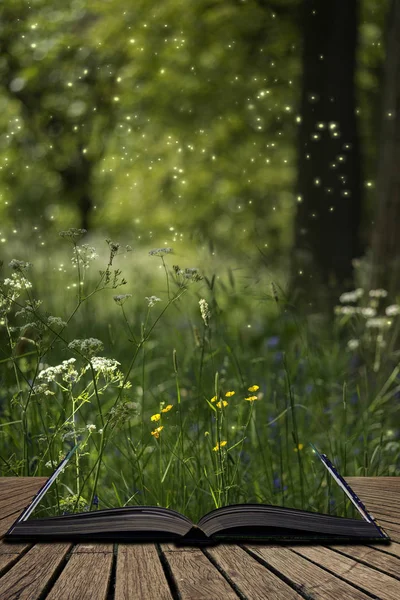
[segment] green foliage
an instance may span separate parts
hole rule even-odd
[[[87,253],[77,230],[62,232],[72,249],[72,262],[57,281],[57,270],[38,272],[23,260],[11,260],[0,283],[0,351],[0,408],[1,470],[2,474],[49,475],[71,445],[80,444],[46,509],[87,509],[98,496],[102,508],[132,503],[170,506],[195,519],[216,506],[238,502],[268,502],[330,511],[325,480],[314,468],[308,441],[327,453],[345,475],[398,475],[400,454],[398,409],[399,375],[397,344],[400,327],[400,308],[380,290],[343,294],[334,329],[317,318],[301,319],[280,289],[260,272],[240,277],[221,271],[215,278],[192,267],[170,266],[172,249],[155,247],[146,257],[124,252],[120,245],[107,239],[107,254]],[[125,294],[116,294],[110,270],[120,274],[119,263],[125,262]],[[93,267],[98,259],[108,266],[100,270]],[[260,279],[263,289],[271,288],[271,294],[260,294]],[[51,288],[61,286],[58,296]],[[336,509],[344,511],[340,500]]]

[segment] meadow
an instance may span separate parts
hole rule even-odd
[[[159,505],[181,511],[195,521],[211,509],[233,503],[263,502],[348,515],[349,505],[331,489],[330,480],[315,459],[310,443],[329,456],[343,476],[395,476],[400,474],[399,403],[400,389],[399,342],[400,306],[382,290],[357,289],[341,295],[332,315],[302,314],[267,268],[216,260],[196,266],[170,247],[137,249],[109,240],[82,238],[82,230],[72,229],[62,232],[54,252],[44,248],[15,257],[11,246],[0,270],[0,475],[49,476],[72,446],[79,444],[46,509],[67,512],[136,504]]]

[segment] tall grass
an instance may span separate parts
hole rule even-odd
[[[344,475],[399,475],[400,469],[398,398],[400,391],[398,343],[399,319],[397,305],[389,303],[383,291],[360,292],[343,297],[333,322],[300,316],[276,284],[252,273],[236,277],[231,269],[214,274],[172,264],[174,255],[166,249],[156,249],[140,257],[108,239],[108,255],[98,259],[93,248],[81,243],[79,230],[70,230],[63,235],[69,245],[61,262],[40,271],[17,259],[3,268],[0,286],[0,471],[1,475],[49,475],[70,447],[79,442],[79,448],[54,490],[46,510],[56,507],[60,511],[139,504],[149,504],[173,508],[196,520],[213,508],[234,503],[265,502],[345,514],[348,508],[339,495],[334,499],[322,468],[317,465],[308,441],[327,454]],[[141,267],[133,273],[135,262]]]

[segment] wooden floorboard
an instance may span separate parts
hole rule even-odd
[[[118,544],[115,592],[115,600],[125,600],[136,599],[151,600],[155,599],[162,600],[172,600],[173,597],[155,544]]]
[[[392,577],[365,565],[352,558],[347,557],[329,548],[319,547],[309,547],[301,546],[291,550],[295,553],[308,559],[341,579],[370,594],[374,595],[382,600],[399,600],[400,585],[398,580]]]
[[[358,478],[345,478],[368,509],[392,538],[391,544],[313,546],[235,545],[219,545],[205,548],[176,546],[172,544],[63,544],[12,544],[0,539],[0,599],[5,600],[132,600],[280,600],[304,598],[310,600],[365,600],[373,598],[380,600],[400,600],[400,478]],[[0,538],[4,535],[45,482],[46,478],[12,478],[0,478]]]
[[[274,547],[244,546],[247,550],[260,559],[271,568],[280,573],[307,596],[317,600],[323,599],[336,600],[340,598],[356,600],[367,600],[370,596],[352,586],[350,582],[344,582],[339,579],[319,566],[314,564],[301,556],[293,552],[290,548]]]

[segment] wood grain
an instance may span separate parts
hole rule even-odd
[[[257,555],[268,565],[281,573],[306,595],[314,600],[336,600],[340,598],[355,600],[367,600],[370,596],[339,579],[330,573],[300,556],[293,553],[290,548],[249,546],[244,546],[253,554]]]
[[[398,557],[388,555],[381,552],[377,551],[375,547],[369,547],[353,545],[346,545],[342,546],[335,546],[330,548],[335,551],[336,551],[365,564],[372,566],[386,573],[395,577],[400,580],[400,558]]]
[[[129,600],[133,599],[148,600],[172,600],[172,596],[155,544],[119,544],[118,548],[117,561],[115,593],[115,600]]]
[[[235,545],[220,545],[206,551],[215,561],[223,571],[241,592],[250,600],[261,600],[270,599],[279,600],[300,599],[301,597],[295,590],[258,562],[243,549]]]
[[[106,600],[110,581],[113,556],[112,545],[97,545],[92,544],[79,548],[72,552],[66,565],[58,577],[45,600]]]
[[[175,552],[167,551],[164,554],[177,586],[180,596],[182,600],[214,600],[218,598],[226,600],[237,600],[238,596],[221,574],[207,558],[200,549],[191,549],[188,551]]]
[[[71,546],[70,544],[38,544],[28,551],[0,580],[0,598],[3,600],[35,600],[41,598],[47,587],[51,585],[53,579],[57,578],[57,571],[61,566]]]
[[[112,544],[88,543],[73,546],[69,544],[13,544],[0,539],[0,600],[68,600],[156,600],[171,600],[177,596],[182,600],[236,600],[240,597],[249,600],[281,600],[303,598],[318,600],[365,600],[372,597],[382,600],[399,600],[400,594],[400,478],[357,478],[345,478],[365,505],[391,537],[393,541],[390,545],[274,546],[250,545],[242,546],[227,544],[201,549],[195,546],[181,547],[170,544],[161,544],[161,556],[155,544],[119,544],[115,557]],[[7,531],[48,478],[0,478],[0,537]]]
[[[291,549],[295,553],[309,559],[320,566],[343,579],[349,583],[353,584],[371,594],[375,595],[381,600],[398,600],[400,588],[397,580],[390,576],[362,564],[353,559],[342,555],[328,548],[320,547],[310,547],[301,546]]]

